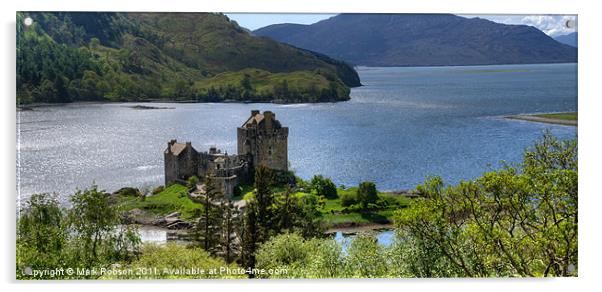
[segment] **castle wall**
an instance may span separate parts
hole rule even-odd
[[[186,148],[186,150],[178,156],[178,178],[184,180],[192,176],[197,175],[198,161],[198,153],[191,146]]]
[[[288,170],[288,127],[281,127],[279,122],[275,118],[274,114],[270,112],[264,112],[265,118],[258,124],[253,123],[237,128],[237,146],[239,155],[251,155],[253,167],[260,165],[279,170]]]
[[[165,186],[175,183],[178,176],[178,161],[177,157],[166,151],[164,154],[164,158],[165,178]]]
[[[280,129],[269,131],[270,130],[259,131],[257,142],[257,148],[254,155],[256,165],[263,165],[273,169],[282,170],[288,170],[288,165],[287,144],[288,128],[280,128]]]

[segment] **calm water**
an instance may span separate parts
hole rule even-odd
[[[187,244],[187,241],[174,241],[168,238],[168,232],[174,232],[164,228],[152,226],[139,226],[138,232],[142,241],[148,243],[153,243],[162,245],[170,242],[174,242],[183,244]],[[395,239],[395,232],[392,230],[385,230],[383,231],[378,231],[373,233],[376,238],[378,243],[384,246],[388,246],[392,245]],[[356,235],[354,234],[345,234],[339,231],[335,233],[334,239],[341,244],[344,249],[348,248],[351,242]]]
[[[253,109],[272,110],[283,124],[289,127],[289,166],[305,179],[319,173],[330,177],[339,185],[353,185],[366,180],[374,181],[383,190],[412,188],[431,175],[440,175],[449,183],[475,178],[485,171],[499,166],[499,161],[518,162],[524,149],[538,139],[546,127],[562,139],[575,138],[577,131],[575,127],[508,120],[502,116],[525,113],[568,111],[577,111],[577,64],[557,64],[552,65],[525,65],[415,68],[361,68],[359,72],[364,86],[352,90],[350,101],[341,103],[284,105],[266,104],[155,104],[170,109],[138,110],[130,108],[131,104],[76,104],[38,108],[34,111],[19,112],[17,116],[17,180],[21,200],[36,192],[59,192],[63,199],[77,187],[85,187],[95,183],[109,191],[125,186],[159,185],[163,183],[163,151],[168,140],[191,141],[196,149],[205,151],[211,146],[217,146],[231,153],[236,153],[236,127],[241,125]]]

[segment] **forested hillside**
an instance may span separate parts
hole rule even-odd
[[[222,14],[196,13],[103,13],[81,12],[18,12],[17,17],[17,104],[37,102],[56,103],[78,101],[135,101],[158,100],[298,102],[316,102],[348,100],[350,87],[360,85],[359,77],[353,68],[344,63],[313,52],[295,48],[266,38],[254,37]],[[30,16],[34,23],[25,27],[23,20]],[[262,74],[249,74],[253,69],[260,70]],[[226,72],[229,79],[217,77]]]

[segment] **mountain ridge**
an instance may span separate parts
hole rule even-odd
[[[466,18],[450,14],[340,14],[310,25],[282,24],[271,25],[253,31],[254,35],[263,36],[295,46],[324,54],[334,58],[343,60],[354,65],[371,66],[426,66],[511,64],[576,62],[576,49],[560,44],[534,27],[522,25],[506,25],[479,18]]]
[[[564,35],[562,35],[554,37],[555,40],[561,43],[577,48],[578,46],[578,32],[575,32]]]

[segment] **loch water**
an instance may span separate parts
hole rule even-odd
[[[523,151],[541,137],[546,128],[561,139],[576,138],[577,127],[546,124],[505,119],[504,116],[517,114],[572,111],[577,111],[577,64],[546,64],[541,65],[466,66],[460,67],[357,68],[364,86],[352,89],[351,100],[345,102],[313,104],[173,103],[144,103],[164,109],[136,109],[132,103],[80,103],[36,108],[32,111],[17,111],[17,188],[20,201],[37,192],[58,192],[63,203],[78,188],[88,187],[93,183],[110,192],[124,186],[156,186],[163,183],[163,152],[169,140],[190,141],[197,150],[206,151],[211,145],[236,154],[236,128],[244,122],[252,109],[274,111],[282,124],[289,127],[289,167],[305,180],[316,173],[329,177],[338,185],[354,186],[362,181],[374,181],[381,190],[410,189],[423,182],[428,176],[438,175],[451,184],[481,176],[483,172],[498,168],[502,162],[516,163],[521,161]]]

